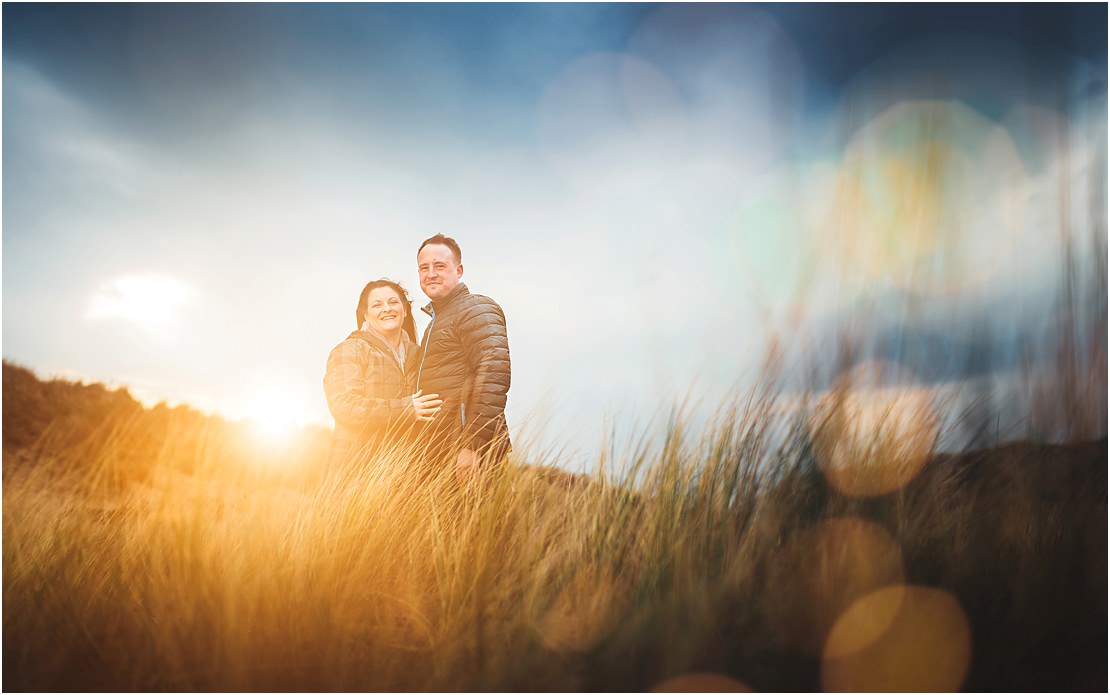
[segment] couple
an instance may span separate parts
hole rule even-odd
[[[361,293],[356,311],[356,330],[329,353],[323,387],[336,425],[328,468],[332,470],[372,451],[383,451],[397,445],[414,444],[422,450],[426,464],[454,466],[456,478],[463,481],[476,472],[482,461],[499,462],[511,449],[504,413],[510,381],[510,364],[505,319],[500,306],[490,298],[470,293],[464,282],[461,249],[454,239],[438,234],[422,242],[417,254],[420,287],[431,301],[424,309],[431,319],[419,347],[415,341],[415,325],[408,293],[397,283],[383,279],[368,283]]]

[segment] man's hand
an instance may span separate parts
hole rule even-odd
[[[459,484],[464,484],[478,473],[478,458],[475,452],[470,449],[462,449],[457,456],[455,472],[456,480]]]
[[[431,421],[438,415],[442,401],[437,394],[430,394],[424,395],[421,389],[411,396],[413,407],[413,413],[416,420],[421,421]]]

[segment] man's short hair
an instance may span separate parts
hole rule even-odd
[[[451,251],[455,260],[456,265],[462,265],[462,255],[461,250],[458,244],[453,238],[440,234],[436,235],[424,240],[418,249],[418,255],[423,248],[430,244],[439,244],[447,246]]]

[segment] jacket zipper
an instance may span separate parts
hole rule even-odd
[[[431,314],[432,320],[428,327],[425,334],[424,345],[422,346],[421,359],[418,369],[418,374],[416,382],[416,390],[418,393],[421,389],[420,385],[421,381],[423,364],[427,354],[428,345],[430,342],[430,337],[436,321],[436,315],[434,307],[430,305],[427,312]]]

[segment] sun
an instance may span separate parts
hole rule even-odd
[[[267,441],[277,443],[287,440],[298,428],[303,419],[302,406],[289,392],[278,389],[269,389],[255,393],[245,408],[245,415],[255,433]]]

